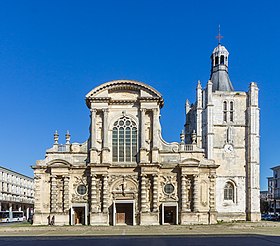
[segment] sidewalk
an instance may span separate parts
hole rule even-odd
[[[206,235],[246,235],[250,234],[261,235],[280,236],[280,222],[259,222],[255,223],[249,222],[237,222],[233,223],[225,223],[214,225],[188,225],[180,226],[182,225],[139,226],[66,226],[36,226],[13,224],[10,226],[0,226],[0,237],[5,236],[118,236],[122,235],[139,236],[143,235],[148,236],[159,236],[168,235],[172,236],[195,235],[201,236]]]

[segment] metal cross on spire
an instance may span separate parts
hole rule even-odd
[[[222,43],[221,42],[221,38],[222,40],[223,36],[221,36],[220,31],[220,24],[218,27],[218,35],[216,37],[218,40],[218,44]]]

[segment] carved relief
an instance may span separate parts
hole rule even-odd
[[[74,178],[73,189],[74,191],[72,195],[72,201],[73,203],[86,202],[88,199],[88,194],[89,188],[87,182],[87,177],[83,176],[75,176]],[[84,195],[78,194],[77,189],[79,185],[83,185],[86,186],[87,190],[87,191]]]
[[[159,199],[162,201],[178,201],[177,186],[177,177],[175,176],[160,176],[160,185],[161,189],[159,189]],[[167,186],[168,185],[171,187],[167,188],[171,191],[166,190]],[[174,188],[172,192],[172,187],[170,186],[171,184]]]
[[[127,198],[134,199],[137,197],[138,193],[138,185],[137,176],[135,175],[112,175],[110,180],[109,182],[111,189],[112,198],[114,199],[121,198]]]
[[[208,185],[207,181],[203,180],[201,183],[201,204],[205,207],[207,206],[208,202]]]

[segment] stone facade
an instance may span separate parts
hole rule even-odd
[[[153,88],[143,83],[130,80],[119,80],[108,82],[97,87],[86,95],[86,103],[90,111],[90,138],[84,143],[70,143],[70,134],[66,133],[66,144],[59,145],[58,136],[55,132],[53,148],[47,150],[45,159],[37,162],[34,167],[35,181],[35,224],[47,224],[47,216],[55,216],[55,225],[70,224],[113,225],[123,224],[134,225],[181,224],[211,224],[221,220],[250,220],[255,221],[260,219],[259,206],[259,123],[258,90],[256,83],[251,83],[249,92],[234,92],[227,73],[228,52],[219,43],[212,55],[213,66],[211,77],[204,90],[198,82],[196,102],[191,105],[187,100],[185,130],[180,134],[181,142],[167,143],[161,138],[160,110],[163,106],[163,99],[160,93]]]

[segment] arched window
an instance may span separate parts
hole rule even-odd
[[[224,188],[224,200],[229,200],[234,201],[234,187],[232,183],[228,182],[227,182]]]
[[[112,143],[112,152],[113,162],[132,162],[136,161],[137,147],[137,130],[136,123],[124,115],[123,117],[116,121],[113,126]]]
[[[230,121],[233,122],[233,108],[234,110],[233,106],[233,102],[230,102]]]
[[[225,100],[223,103],[223,121],[227,122],[227,103]]]
[[[223,54],[220,58],[220,64],[224,64],[224,56]]]
[[[215,65],[218,65],[219,63],[219,57],[217,55],[215,58]]]

